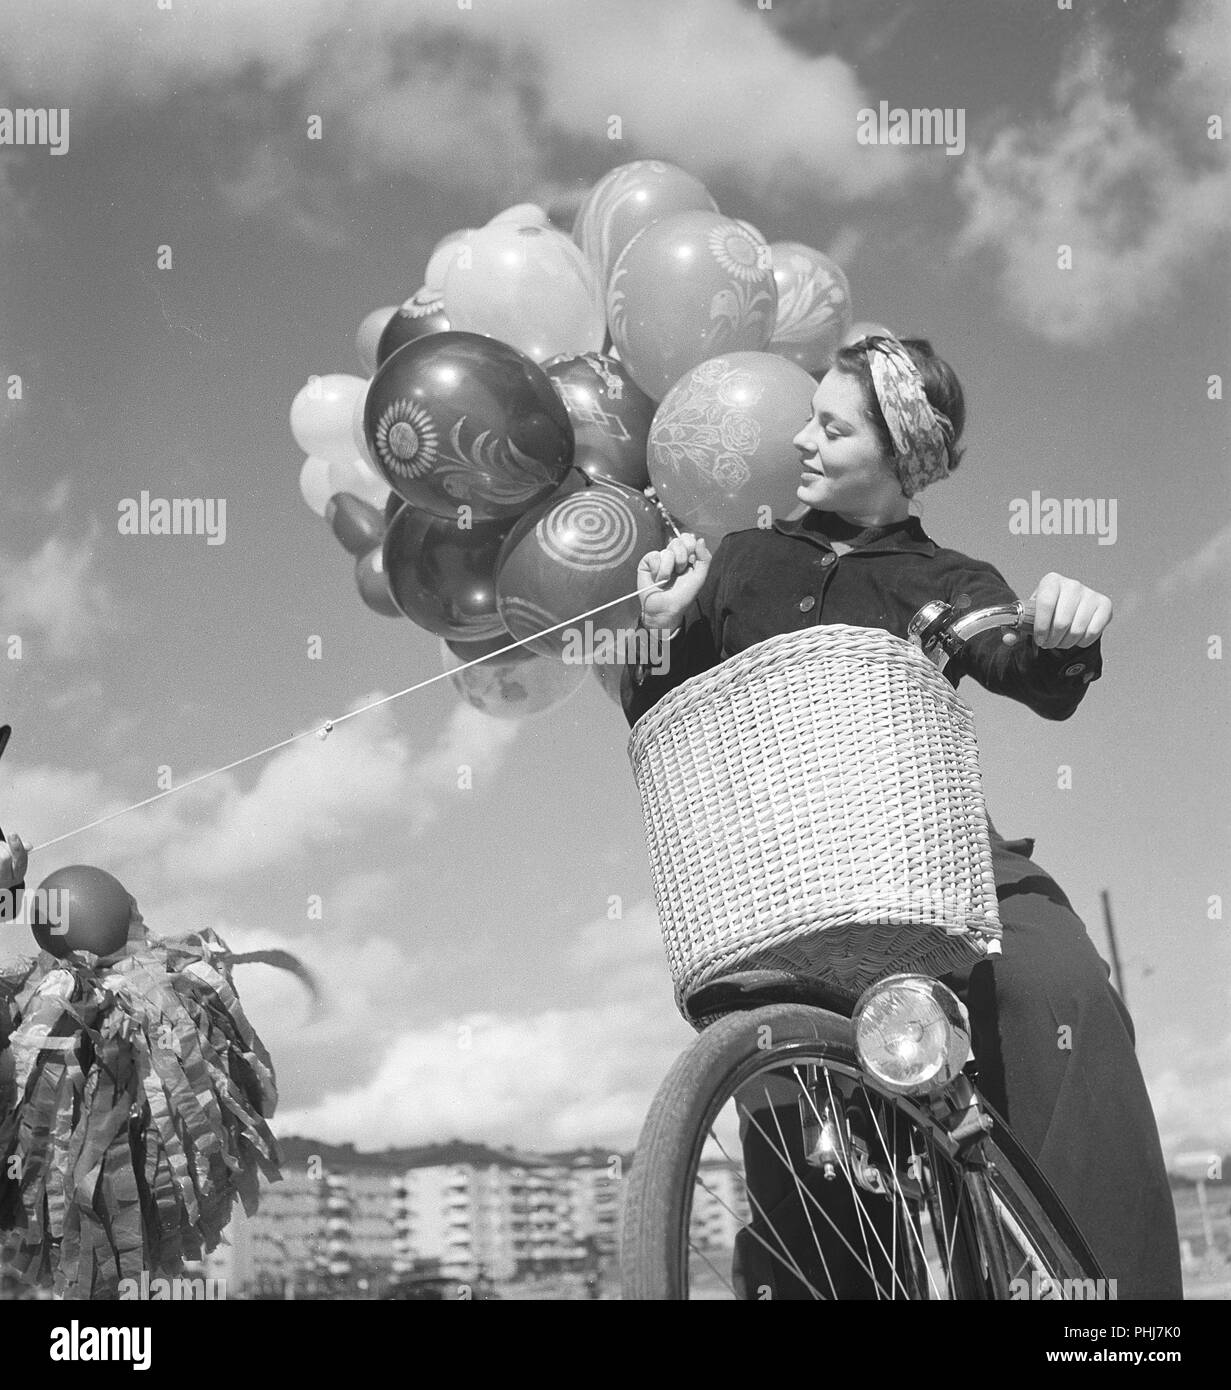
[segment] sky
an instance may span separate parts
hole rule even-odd
[[[1113,597],[1103,674],[1071,721],[1053,724],[971,685],[990,813],[1004,836],[1028,835],[1106,955],[1099,891],[1110,890],[1143,1067],[1168,1155],[1231,1142],[1231,878],[1226,654],[1231,523],[1227,407],[1208,383],[1231,368],[1227,264],[1231,179],[1209,117],[1227,118],[1225,11],[1200,1],[779,0],[763,7],[734,0],[296,0],[8,0],[0,20],[0,104],[70,108],[70,150],[0,147],[0,716],[16,730],[0,769],[0,823],[37,843],[155,793],[161,766],[181,782],[440,671],[438,638],[362,606],[345,552],[301,500],[288,405],[310,373],[359,371],[353,334],[368,310],[409,297],[438,238],[524,200],[554,208],[566,229],[583,193],[613,165],[657,155],[703,178],[724,212],[830,252],[850,276],[855,315],[928,337],[960,374],[970,407],[961,470],[918,498],[924,525],[937,542],[993,562],[1023,596],[1053,570]],[[29,885],[66,863],[96,863],[122,878],[157,933],[213,927],[238,951],[276,945],[298,952],[326,982],[327,1002],[314,1014],[295,980],[262,966],[237,966],[237,985],[279,1071],[279,1130],[375,1148],[458,1136],[539,1148],[632,1143],[657,1082],[692,1033],[674,1012],[621,711],[590,678],[562,707],[519,723],[488,718],[438,683],[34,855]],[[854,140],[858,109],[880,103],[962,109],[966,148],[869,147]],[[119,534],[118,502],[151,495],[227,498],[227,541]],[[1011,503],[1034,493],[1116,500],[1116,539],[1011,534]],[[0,960],[30,951],[23,926],[2,926]]]

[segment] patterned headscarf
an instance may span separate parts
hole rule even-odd
[[[895,453],[894,466],[905,496],[909,498],[925,486],[948,475],[951,469],[954,428],[948,416],[934,408],[927,399],[922,375],[900,342],[895,338],[878,335],[860,340],[867,354],[877,399],[889,430]]]

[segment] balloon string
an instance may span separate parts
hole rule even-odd
[[[673,575],[666,579],[653,582],[529,636],[515,640],[497,650],[440,673],[394,693],[372,701],[315,728],[303,731],[122,808],[31,847],[29,853],[44,849],[156,802],[311,736],[324,737],[337,725],[490,659],[501,655],[634,597],[638,597],[671,582]]]

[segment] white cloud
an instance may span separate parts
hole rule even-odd
[[[45,638],[47,655],[61,659],[85,655],[92,641],[116,626],[116,609],[109,587],[100,577],[94,563],[94,534],[78,542],[57,534],[49,537],[35,553],[23,559],[0,553],[0,624],[27,639]]]
[[[1217,143],[1207,141],[1201,100],[1207,91],[1209,53],[1225,51],[1225,15],[1203,3],[1188,6],[1170,39],[1182,67],[1149,115],[1129,104],[1130,80],[1112,58],[1109,38],[1096,30],[1075,46],[1054,87],[1055,116],[1028,126],[1003,129],[965,159],[957,184],[968,210],[958,245],[965,252],[990,251],[1000,264],[999,286],[1008,309],[1025,325],[1053,341],[1072,342],[1108,336],[1129,323],[1159,312],[1174,298],[1185,277],[1224,241],[1231,218],[1231,179]],[[1072,247],[1072,268],[1058,269],[1059,247]]]
[[[362,1077],[278,1116],[278,1131],[372,1146],[424,1142],[452,1135],[545,1148],[595,1143],[624,1147],[633,1144],[654,1092],[673,1060],[696,1034],[675,1013],[653,904],[641,901],[617,923],[601,918],[580,927],[563,957],[555,987],[561,997],[582,998],[586,1003],[517,1015],[492,1012],[453,1015],[426,1025],[399,1020],[395,1036],[380,1048],[353,1034],[339,1039],[337,1045],[367,1064]]]
[[[202,11],[124,6],[101,0],[50,13],[35,0],[13,0],[8,9],[8,36],[0,67],[4,88],[80,110],[119,96],[131,103],[154,103],[195,84],[222,86],[259,69],[267,92],[296,91],[303,115],[322,115],[325,148],[340,138],[351,180],[397,172],[449,179],[490,199],[532,196],[550,187],[550,137],[561,135],[611,149],[611,164],[652,153],[678,160],[704,177],[726,172],[768,200],[796,197],[800,188],[821,190],[831,202],[877,194],[922,173],[926,163],[892,148],[870,150],[855,143],[856,111],[868,103],[852,67],[832,54],[806,55],[783,38],[772,16],[732,0],[623,0],[486,0],[469,10],[428,0],[369,0],[360,7],[333,0],[253,4],[251,0],[214,0]],[[254,151],[241,173],[224,186],[235,205],[251,211],[272,207],[305,145],[299,132],[275,151]],[[321,224],[298,203],[291,215],[309,235],[320,235]],[[614,114],[623,121],[623,142],[609,145],[606,123]]]
[[[1210,1147],[1224,1154],[1231,1153],[1231,1032],[1220,1039],[1204,1041],[1188,1036],[1171,1038],[1171,1046],[1154,1045],[1152,1055],[1168,1057],[1168,1062],[1156,1068],[1145,1068],[1163,1149],[1169,1161],[1181,1150]]]
[[[1196,551],[1168,570],[1158,583],[1157,590],[1161,597],[1168,597],[1187,588],[1205,583],[1217,577],[1225,589],[1228,572],[1231,568],[1231,523],[1220,530]]]

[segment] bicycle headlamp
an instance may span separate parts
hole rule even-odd
[[[863,993],[852,1015],[857,1051],[864,1068],[890,1091],[899,1094],[925,1094],[942,1089],[960,1072],[971,1056],[969,1015],[953,992],[929,976],[898,974],[877,982]]]

